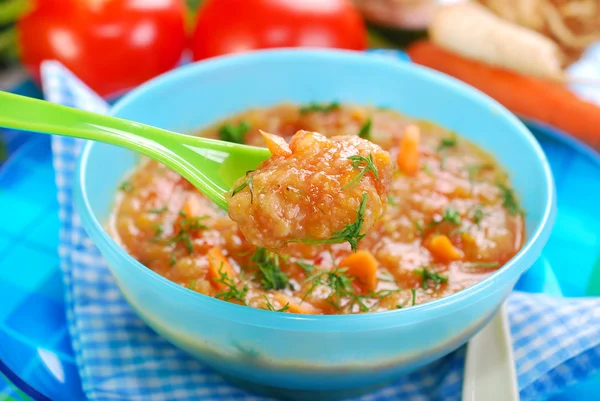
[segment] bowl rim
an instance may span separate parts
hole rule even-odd
[[[373,330],[432,318],[432,312],[442,313],[447,306],[461,301],[485,289],[492,287],[492,292],[499,289],[491,286],[501,280],[508,280],[511,273],[521,267],[521,271],[514,275],[515,282],[525,269],[523,265],[531,266],[540,254],[550,235],[556,211],[556,195],[552,173],[547,159],[541,147],[533,135],[519,119],[499,103],[482,92],[456,79],[426,67],[407,62],[400,62],[355,51],[324,49],[267,49],[217,57],[197,63],[192,63],[153,78],[130,92],[112,106],[108,114],[115,115],[148,91],[188,79],[193,76],[233,65],[267,62],[274,59],[312,58],[338,61],[371,63],[375,69],[379,65],[405,71],[467,95],[475,101],[483,102],[493,109],[495,114],[508,121],[527,142],[542,168],[545,189],[548,194],[541,219],[517,254],[491,275],[471,286],[450,295],[405,309],[360,314],[334,315],[307,315],[288,313],[280,313],[234,304],[192,291],[171,281],[148,268],[131,256],[111,238],[93,212],[85,188],[85,173],[89,156],[96,142],[88,142],[79,156],[73,184],[76,203],[82,222],[106,248],[141,274],[150,275],[160,286],[167,285],[200,307],[208,307],[215,315],[251,325],[299,331],[334,331]]]

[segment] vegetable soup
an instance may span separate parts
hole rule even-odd
[[[108,230],[128,252],[151,270],[189,289],[226,301],[272,311],[311,314],[349,314],[406,308],[446,296],[477,283],[501,267],[519,251],[525,239],[523,214],[506,174],[490,155],[456,134],[432,123],[409,118],[389,109],[332,103],[300,106],[284,104],[268,108],[248,110],[204,130],[199,135],[258,146],[268,146],[274,156],[238,182],[229,195],[230,214],[239,224],[196,190],[189,182],[156,161],[146,161],[121,184]],[[349,152],[334,152],[342,170],[330,171],[331,163],[318,167],[324,149],[351,146]],[[332,180],[328,188],[320,180],[304,179],[293,170],[310,171],[309,177],[319,176],[319,171]],[[275,158],[281,157],[272,176],[255,177],[272,167]],[[278,135],[288,141],[298,133],[290,145],[259,130]],[[311,157],[300,153],[316,148]],[[322,191],[315,197],[311,197],[314,190]]]

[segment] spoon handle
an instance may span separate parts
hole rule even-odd
[[[74,137],[104,142],[128,148],[152,157],[160,157],[156,153],[156,148],[161,146],[174,133],[125,120],[93,113],[48,102],[0,91],[0,126],[20,130]]]
[[[154,159],[169,167],[183,176],[220,207],[227,210],[227,203],[224,195],[235,181],[249,170],[253,169],[270,155],[266,149],[176,133],[147,125],[113,117],[93,113],[43,101],[0,91],[0,127],[74,137],[103,142],[130,149]]]

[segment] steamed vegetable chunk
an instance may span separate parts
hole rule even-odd
[[[378,146],[357,136],[337,136],[328,138],[318,133],[300,130],[294,135],[288,147],[283,139],[264,133],[273,156],[235,183],[229,199],[229,217],[237,222],[246,239],[257,246],[273,249],[282,248],[287,242],[302,242],[314,244],[330,244],[348,242],[354,250],[367,231],[386,211],[387,195],[392,171],[390,154]]]

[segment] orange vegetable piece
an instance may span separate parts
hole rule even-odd
[[[585,142],[596,149],[600,149],[600,107],[594,104],[581,99],[571,91],[566,85],[528,76],[515,72],[466,58],[444,49],[428,41],[414,42],[407,50],[413,62],[430,67],[459,79],[477,88],[497,100],[514,113],[547,123],[563,130]]]
[[[289,146],[283,138],[277,135],[272,134],[259,130],[266,143],[267,147],[273,156],[287,156],[293,154]]]
[[[207,253],[209,263],[209,267],[208,276],[212,285],[219,290],[223,290],[228,287],[224,284],[214,280],[222,278],[220,273],[225,273],[229,278],[233,280],[237,275],[231,264],[229,263],[228,259],[224,256],[219,247],[212,247]]]
[[[320,310],[311,304],[305,301],[303,302],[296,302],[286,295],[282,293],[275,293],[274,297],[281,305],[283,308],[286,304],[290,305],[287,311],[291,313],[306,314],[319,314]]]
[[[402,137],[400,141],[399,151],[397,157],[397,165],[403,172],[409,175],[413,175],[419,170],[419,151],[418,149],[420,141],[420,133],[419,128],[415,125],[408,125],[405,129]]]
[[[341,261],[339,265],[340,268],[346,268],[347,275],[356,278],[361,289],[369,291],[370,290],[374,291],[377,286],[377,277],[376,275],[379,264],[375,257],[369,252],[364,250],[360,250],[348,256]]]
[[[451,242],[449,238],[445,235],[435,235],[431,240],[428,245],[429,251],[438,259],[446,261],[450,261],[459,260],[463,258],[464,254],[461,250],[456,248]]]

